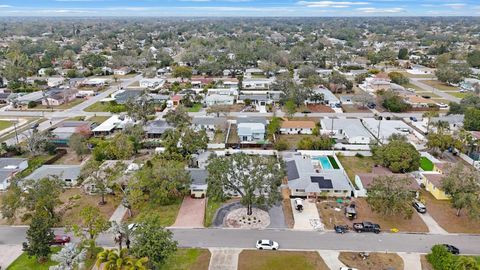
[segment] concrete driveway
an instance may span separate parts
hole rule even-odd
[[[175,222],[172,227],[189,228],[203,228],[204,216],[205,215],[206,199],[205,198],[201,199],[194,199],[188,196],[186,196],[183,201]]]
[[[314,220],[320,221],[320,219],[317,208],[315,203],[311,202],[308,200],[303,200],[303,204],[304,208],[302,212],[295,210],[294,199],[291,199],[291,202],[293,211],[294,221],[294,225],[293,229],[296,230],[314,230],[314,229],[311,222]]]
[[[0,245],[0,267],[1,269],[5,269],[22,254],[22,246],[20,245]]]

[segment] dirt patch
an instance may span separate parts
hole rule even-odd
[[[67,153],[54,163],[54,164],[69,165],[77,165],[81,164],[81,161],[77,156],[74,151],[72,151],[69,149],[67,149]],[[86,158],[85,156],[84,160]]]
[[[378,223],[383,231],[386,232],[393,228],[397,228],[401,232],[428,232],[428,228],[421,218],[417,214],[413,214],[411,219],[405,219],[400,216],[394,216],[388,217],[372,211],[365,198],[356,198],[355,202],[357,209],[357,218],[358,222],[363,221],[368,221]]]
[[[282,206],[285,218],[285,222],[288,227],[290,229],[294,227],[294,220],[293,211],[290,200],[290,190],[287,188],[283,188],[282,191]]]
[[[433,267],[428,261],[426,257],[426,255],[421,255],[420,259],[421,261],[421,266],[422,270],[436,270]]]
[[[330,107],[325,105],[317,104],[310,104],[306,106],[308,110],[312,112],[327,113],[334,113],[335,111]]]
[[[402,259],[399,255],[392,253],[369,253],[368,258],[363,258],[356,252],[341,252],[338,258],[344,264],[349,267],[357,268],[363,270],[382,270],[387,268],[400,269],[404,269],[404,264]]]
[[[274,251],[276,252],[268,251],[245,250],[240,253],[238,267],[239,270],[271,270],[269,269],[282,270],[298,269],[307,270],[330,270],[317,252],[304,252],[282,251]]]
[[[282,135],[284,134],[277,136],[279,142],[280,141],[286,142],[290,150],[297,149],[297,146],[300,141],[304,138],[311,138],[313,139],[317,138],[316,136],[312,135],[300,135],[302,134],[294,135]]]
[[[81,188],[70,188],[72,189],[67,189],[60,195],[60,199],[63,203],[62,207],[66,207],[65,212],[64,212],[59,225],[63,226],[71,224],[81,224],[81,219],[79,214],[82,209],[88,206],[94,207],[100,210],[101,215],[108,220],[111,216],[120,203],[121,199],[120,197],[112,195],[107,195],[105,199],[107,203],[105,205],[101,205],[97,204],[101,201],[101,195],[89,195],[85,194]]]
[[[359,106],[351,104],[347,105],[342,105],[342,109],[343,109],[345,113],[367,113],[371,111],[366,107]]]
[[[344,205],[331,200],[323,200],[318,202],[317,203],[317,209],[320,217],[325,226],[326,229],[333,229],[335,225],[347,225],[351,227],[353,224],[353,222],[344,216]],[[340,211],[335,210],[340,208]]]
[[[365,156],[361,157],[351,156],[353,157],[342,156],[338,156],[339,159],[346,171],[348,176],[351,181],[354,181],[355,177],[355,175],[362,173],[371,173],[373,167],[375,163],[372,157]]]
[[[247,208],[241,208],[230,211],[225,218],[225,224],[224,222],[225,227],[236,228],[262,229],[267,227],[270,223],[270,218],[267,212],[257,208],[252,208],[252,215],[247,215]]]
[[[456,216],[456,210],[451,207],[450,201],[446,200],[437,200],[428,192],[422,189],[421,194],[421,198],[425,203],[427,210],[430,214],[440,226],[450,233],[480,233],[480,223],[470,219],[465,211],[462,211],[460,217]]]

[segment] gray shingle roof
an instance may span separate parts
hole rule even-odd
[[[66,179],[77,180],[80,174],[81,165],[44,165],[37,169],[24,179],[37,180],[48,177],[58,177],[61,179]]]

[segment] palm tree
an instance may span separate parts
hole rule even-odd
[[[127,249],[123,249],[118,252],[115,250],[105,250],[101,252],[97,255],[97,259],[96,266],[99,267],[104,263],[103,267],[100,269],[107,270],[140,270],[147,269],[145,265],[148,261],[148,258],[144,257],[144,258],[137,259],[129,255]]]
[[[129,225],[125,223],[120,223],[114,222],[112,225],[111,230],[112,232],[115,236],[115,241],[119,246],[119,250],[122,250],[122,243],[125,242],[127,249],[130,249],[130,244],[134,229],[133,227],[129,227]]]
[[[430,129],[431,122],[431,118],[436,117],[440,116],[438,115],[440,114],[436,111],[429,111],[425,112],[422,116],[425,118],[427,118],[427,133],[429,133]]]

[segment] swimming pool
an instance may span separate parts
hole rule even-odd
[[[327,156],[320,156],[315,158],[313,158],[319,161],[321,166],[323,170],[332,170],[333,168],[333,167],[330,162]]]

